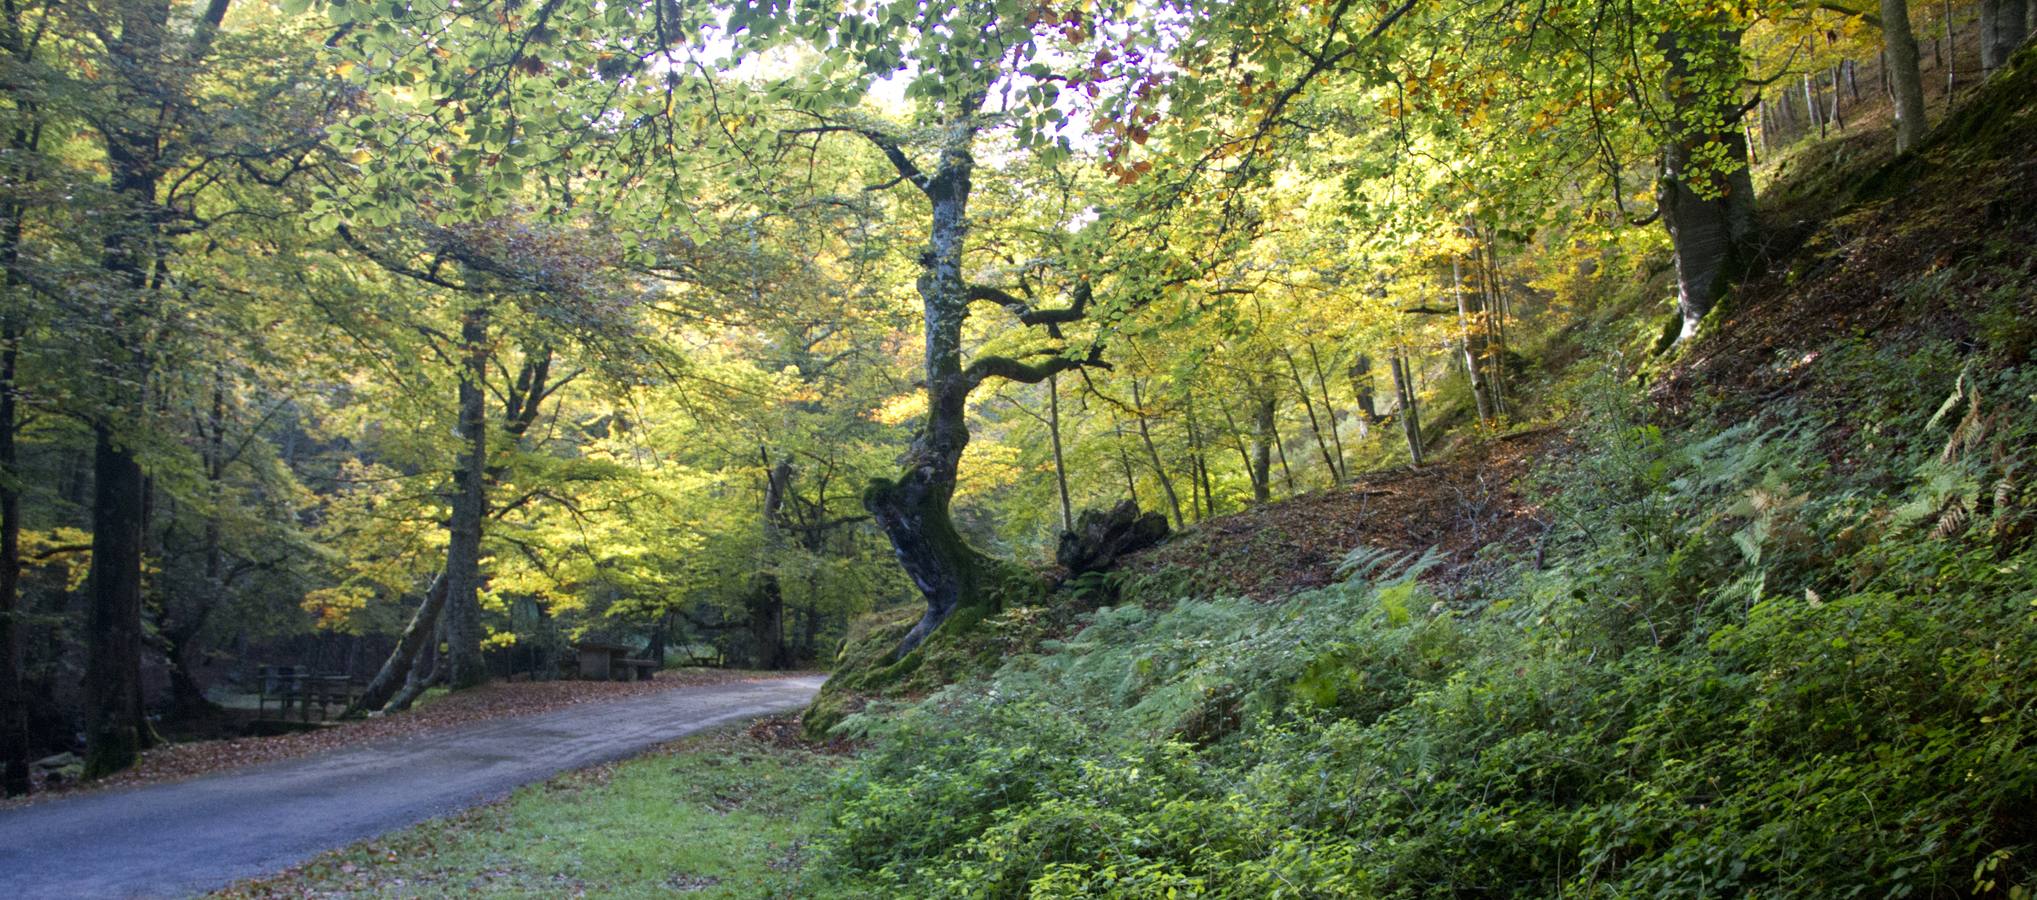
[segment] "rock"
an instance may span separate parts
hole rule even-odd
[[[76,765],[82,765],[82,759],[73,753],[63,752],[36,761],[32,764],[33,768],[47,772],[64,769]]]
[[[83,760],[74,753],[64,752],[38,760],[31,764],[32,775],[39,777],[45,789],[82,779]]]
[[[1136,504],[1126,499],[1108,511],[1085,510],[1078,517],[1073,530],[1061,534],[1055,560],[1071,575],[1106,569],[1121,557],[1157,544],[1169,534],[1169,528],[1165,516],[1157,512],[1141,514]]]

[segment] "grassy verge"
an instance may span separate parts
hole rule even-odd
[[[326,854],[273,878],[238,884],[214,896],[233,898],[364,896],[648,897],[681,893],[700,898],[806,896],[800,873],[808,842],[825,823],[820,798],[836,759],[800,750],[786,749],[733,730],[687,738],[640,758],[568,774],[518,791],[505,800]]]

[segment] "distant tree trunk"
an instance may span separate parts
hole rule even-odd
[[[463,445],[454,475],[445,572],[446,597],[443,621],[448,649],[448,682],[456,691],[485,683],[488,673],[481,648],[481,628],[478,595],[481,585],[479,563],[486,506],[487,425],[485,380],[488,357],[489,311],[478,304],[462,314],[461,344],[464,360],[458,391],[458,423]]]
[[[1342,483],[1342,472],[1326,441],[1307,386],[1291,353],[1283,349],[1282,354],[1288,365],[1292,379],[1301,400],[1311,428],[1311,434],[1324,462],[1333,486]]]
[[[382,709],[406,683],[428,649],[435,653],[434,637],[438,632],[447,592],[446,579],[441,575],[434,578],[392,652],[349,709],[350,713]]]
[[[766,567],[758,573],[746,602],[753,651],[752,666],[774,670],[788,668],[790,664],[789,654],[784,641],[784,622],[785,608],[782,586],[775,572]],[[763,509],[764,548],[767,556],[774,556],[783,549],[784,506],[796,474],[789,459],[782,459],[771,465],[767,455],[767,470]]]
[[[1073,528],[1073,516],[1061,436],[1061,422],[1057,375],[1050,375],[1047,381],[1049,400],[1049,430],[1058,497],[1060,506],[1062,531],[1068,531]]]
[[[1895,94],[1895,117],[1897,151],[1902,152],[1918,146],[1923,140],[1928,128],[1917,44],[1912,33],[1907,0],[1880,0],[1880,5],[1884,43],[1884,56]]]
[[[1423,464],[1423,447],[1418,412],[1418,400],[1415,392],[1416,388],[1408,370],[1408,366],[1403,356],[1397,352],[1389,362],[1400,408],[1400,415],[1404,434],[1413,464],[1419,466]]]
[[[1348,373],[1360,415],[1361,429],[1361,437],[1369,436],[1369,427],[1380,420],[1373,388],[1372,361],[1368,354],[1358,353]]]
[[[1288,495],[1293,496],[1298,493],[1297,483],[1284,450],[1284,441],[1277,429],[1277,419],[1269,419],[1269,429],[1272,445],[1281,468]]]
[[[1460,259],[1454,253],[1451,258],[1453,292],[1459,318],[1460,334],[1459,344],[1463,366],[1472,390],[1476,410],[1481,424],[1490,426],[1495,419],[1493,403],[1485,375],[1486,340],[1481,321],[1479,330],[1474,330],[1471,319],[1472,311],[1465,295]]]
[[[1177,531],[1185,526],[1181,505],[1172,481],[1152,439],[1143,401],[1139,379],[1134,378],[1132,382],[1133,400],[1138,431],[1152,467],[1168,502]]]
[[[16,442],[17,412],[15,387],[20,336],[12,314],[0,321],[0,796],[24,795],[30,790],[27,700],[21,681],[21,644],[15,617],[19,599],[21,509]],[[11,251],[19,234],[18,218],[5,223],[11,234],[5,250]],[[14,286],[12,277],[5,278],[10,288]]]
[[[1340,478],[1348,477],[1348,467],[1337,421],[1337,415],[1329,393],[1329,382],[1314,342],[1310,341],[1305,343],[1312,365],[1336,455],[1337,467]]]
[[[143,472],[131,449],[120,444],[108,426],[94,427],[93,539],[88,579],[91,604],[88,626],[86,777],[101,777],[131,767],[149,743],[149,730],[143,716],[140,675],[144,480]]]
[[[1737,127],[1739,105],[1735,99],[1742,72],[1737,28],[1663,34],[1658,43],[1669,63],[1667,87],[1674,110],[1658,185],[1659,206],[1674,249],[1682,327],[1679,339],[1688,339],[1730,284],[1744,273],[1751,261],[1754,233],[1754,202],[1745,138]]]
[[[1272,452],[1279,444],[1276,428],[1277,395],[1269,392],[1256,399],[1254,407],[1253,447],[1250,462],[1255,500],[1263,503],[1270,499],[1270,469]],[[1292,492],[1291,477],[1289,487]]]
[[[1129,499],[1135,506],[1139,506],[1136,485],[1135,471],[1125,447],[1125,439],[1120,420],[1113,414],[1112,423],[1115,439],[1115,447],[1125,481]]]
[[[1271,425],[1260,417],[1270,420],[1273,399],[1263,397],[1254,400],[1254,429],[1251,449],[1247,448],[1243,432],[1227,405],[1220,404],[1244,469],[1247,473],[1255,503],[1266,503],[1270,498],[1270,448],[1267,433]]]
[[[1946,76],[1946,95],[1948,106],[1956,84],[1957,54],[1953,41],[1954,37],[1953,22],[1950,0],[1943,2],[1943,20],[1944,30],[1943,39],[1946,46],[1944,64]]]
[[[1202,430],[1195,414],[1194,394],[1191,388],[1186,400],[1185,415],[1191,448],[1195,482],[1192,486],[1192,490],[1199,487],[1202,497],[1201,505],[1204,517],[1216,515],[1216,511]]]
[[[1475,257],[1482,266],[1480,280],[1486,345],[1483,359],[1487,368],[1486,378],[1495,417],[1507,416],[1510,406],[1509,390],[1505,362],[1508,351],[1507,329],[1511,314],[1510,306],[1501,287],[1501,278],[1494,246],[1495,236],[1488,230]]]

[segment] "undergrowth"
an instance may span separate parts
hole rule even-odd
[[[873,748],[837,781],[824,869],[836,893],[915,896],[1403,897],[1462,894],[1526,896],[2029,896],[2037,871],[2037,558],[2028,531],[2037,367],[1929,345],[1906,353],[1839,347],[1827,368],[1877,419],[1867,428],[1847,410],[1804,401],[1731,425],[1664,426],[1611,376],[1579,388],[1584,450],[1545,478],[1554,525],[1543,570],[1524,560],[1475,602],[1438,596],[1413,576],[1425,562],[1358,548],[1341,583],[1268,604],[1229,598],[1101,609],[1081,632],[894,714],[851,718]]]

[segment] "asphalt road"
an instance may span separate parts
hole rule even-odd
[[[498,798],[514,788],[565,771],[620,759],[692,732],[804,706],[824,679],[801,677],[680,689],[407,737],[170,784],[91,793],[0,812],[0,898],[108,898],[185,896],[214,890],[240,879],[275,872],[322,852]]]

